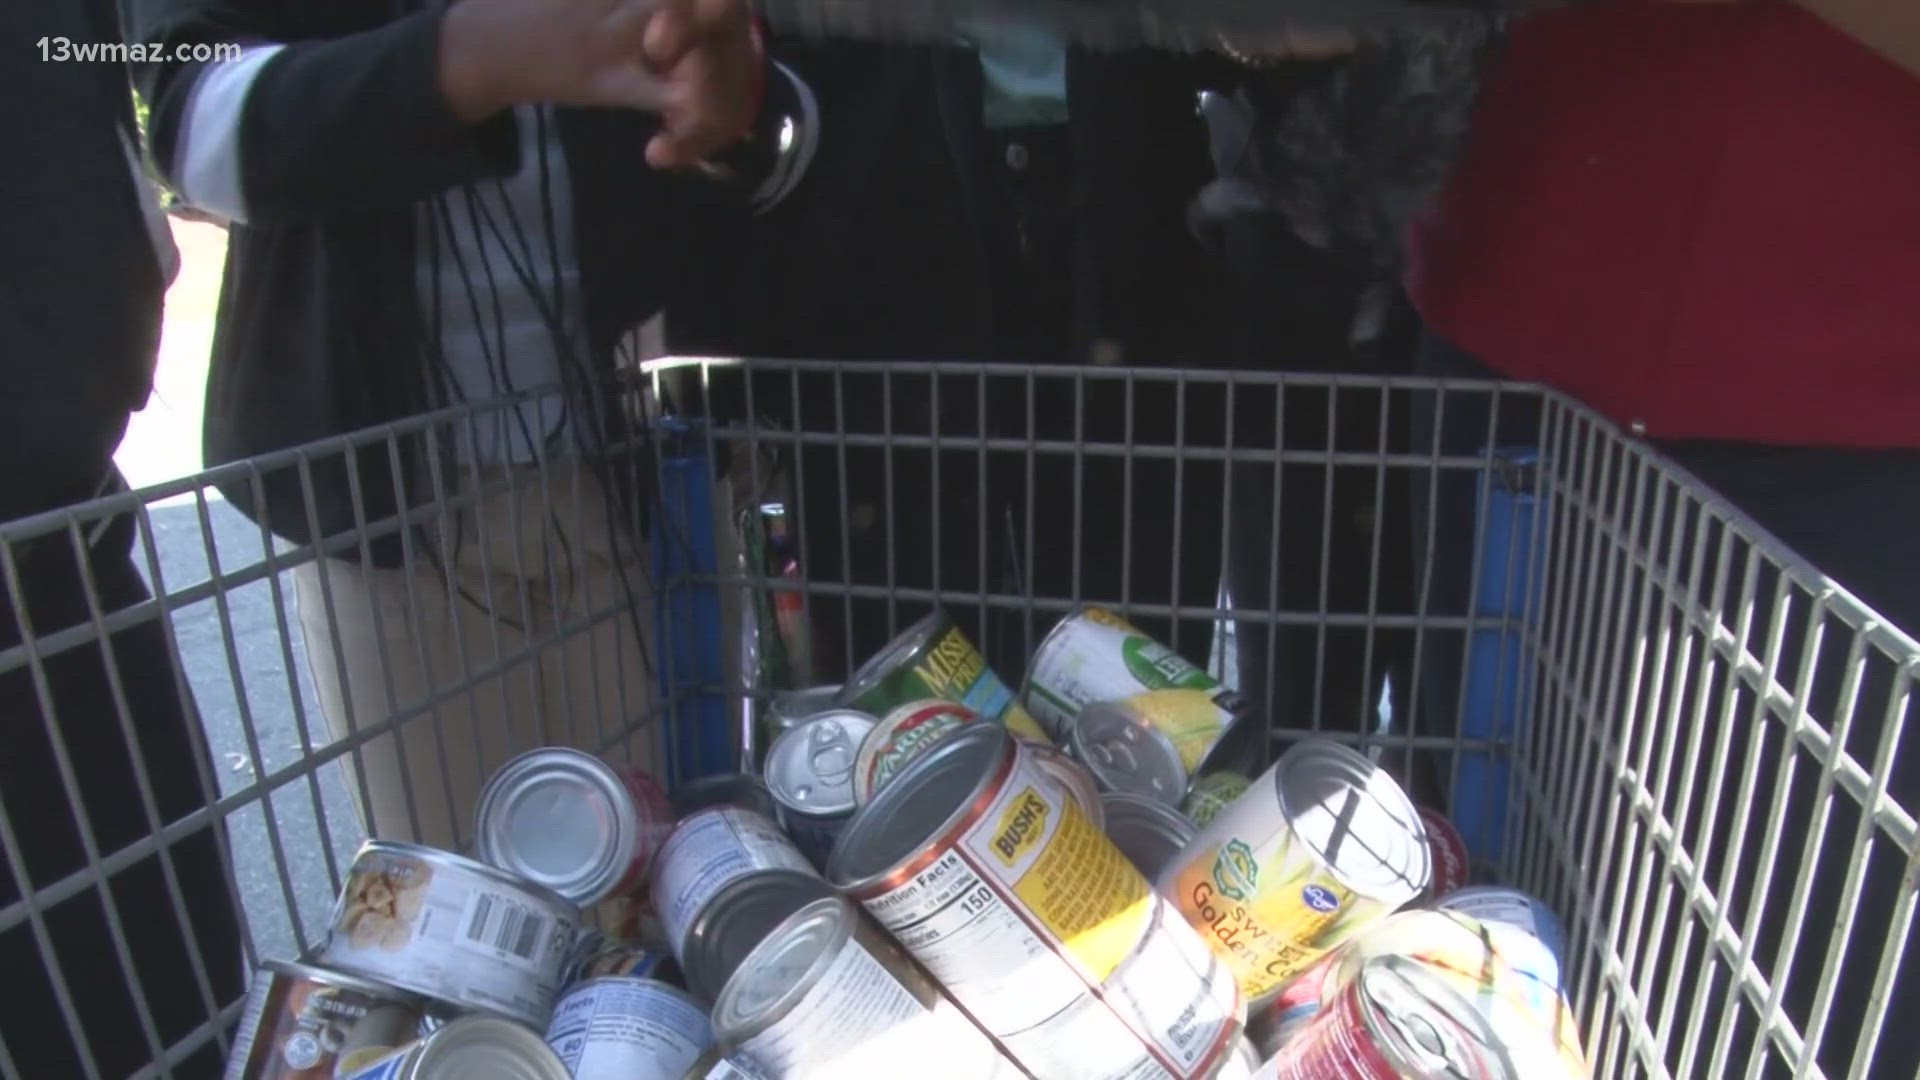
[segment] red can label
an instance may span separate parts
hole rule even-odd
[[[1467,885],[1470,877],[1469,856],[1463,837],[1447,817],[1427,807],[1419,807],[1418,812],[1425,829],[1432,856],[1433,872],[1428,894],[1431,899],[1439,899]]]
[[[1401,1080],[1402,1075],[1382,1049],[1364,1019],[1358,981],[1354,982],[1332,1000],[1284,1046],[1263,1072],[1263,1080]]]

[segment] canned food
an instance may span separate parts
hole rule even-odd
[[[1043,640],[1029,665],[1024,698],[1031,713],[1048,732],[1062,739],[1088,704],[1135,698],[1164,691],[1180,691],[1143,713],[1155,727],[1162,724],[1182,751],[1188,773],[1196,772],[1248,708],[1246,700],[1203,670],[1109,611],[1091,606],[1065,618]]]
[[[688,987],[707,1001],[714,1000],[748,953],[779,925],[809,903],[835,894],[833,888],[817,876],[786,870],[766,870],[740,878],[722,890],[704,908],[689,930],[684,967]]]
[[[1046,772],[1065,788],[1086,817],[1101,831],[1105,831],[1105,811],[1098,785],[1086,768],[1063,752],[1052,747],[1033,743],[1033,763]]]
[[[566,1066],[573,1080],[632,1080],[679,1077],[715,1042],[706,1011],[684,992],[656,980],[635,978],[600,978],[579,985],[560,998],[545,1039]]]
[[[1340,951],[1320,959],[1271,997],[1250,1012],[1247,1029],[1262,1059],[1272,1058],[1295,1039],[1322,1010],[1328,974]]]
[[[1506,1064],[1499,1039],[1470,1003],[1415,961],[1402,957],[1382,957],[1371,961],[1345,990],[1331,996],[1322,1012],[1256,1074],[1257,1080],[1403,1080],[1408,1077],[1466,1080],[1535,1080]]]
[[[818,876],[805,857],[768,817],[739,807],[723,806],[706,809],[683,819],[662,848],[653,882],[653,901],[672,952],[685,968],[689,933],[702,912],[722,890],[735,881],[761,871],[783,869]]]
[[[780,736],[768,751],[764,771],[768,787],[779,808],[780,820],[792,840],[816,867],[823,867],[836,839],[857,805],[855,795],[855,764],[864,740],[877,724],[874,718],[852,710],[834,710],[811,717]]]
[[[460,1009],[496,1013],[539,1028],[547,1021],[579,923],[578,907],[557,893],[484,864],[420,845],[368,840],[357,853],[316,958],[322,965],[391,985]]]
[[[993,724],[963,727],[913,763],[855,815],[829,865],[828,877],[863,905],[1029,1073],[1042,1077],[1129,1078],[1210,1076],[1231,1054],[1244,1012],[1232,978],[1220,961],[1084,814],[1053,774],[1036,763],[1036,749]]]
[[[340,1075],[340,1080],[572,1080],[564,1063],[533,1029],[500,1017],[468,1016],[445,1023],[423,1039],[357,1071]]]
[[[862,743],[853,776],[854,795],[859,804],[865,805],[876,791],[945,736],[965,725],[982,722],[982,718],[966,706],[943,700],[923,700],[902,705],[882,718]]]
[[[1234,971],[1244,997],[1256,1002],[1285,985],[1319,957],[1413,899],[1426,887],[1432,872],[1432,857],[1416,809],[1390,775],[1361,754],[1331,741],[1316,739],[1297,744],[1240,798],[1201,832],[1163,876],[1159,886]]]
[[[843,689],[840,683],[803,688],[777,691],[774,695],[768,713],[777,732],[783,732],[812,717],[834,709]]]
[[[989,666],[973,644],[944,611],[937,610],[902,633],[881,652],[862,665],[844,687],[838,703],[881,717],[910,702],[937,699],[963,704],[979,716],[1005,725],[1008,729],[1025,738],[1045,742],[1047,735]]]
[[[1205,828],[1230,805],[1249,789],[1251,782],[1247,777],[1236,772],[1220,771],[1205,774],[1194,780],[1182,805],[1182,812],[1200,828]]]
[[[720,1047],[716,1045],[701,1056],[684,1075],[682,1080],[767,1080],[742,1060],[730,1056]]]
[[[563,988],[594,979],[610,977],[655,978],[669,980],[675,973],[672,958],[640,942],[620,940],[596,930],[587,930],[582,932],[570,956],[563,977]]]
[[[1107,836],[1149,882],[1153,880],[1198,833],[1195,825],[1161,801],[1120,793],[1108,793],[1103,799]]]
[[[1096,703],[1088,705],[1069,726],[1066,744],[1071,755],[1085,766],[1104,792],[1124,792],[1177,806],[1188,785],[1188,772],[1177,749],[1162,732],[1135,719],[1125,703]]]
[[[1572,1013],[1557,987],[1521,970],[1513,961],[1515,948],[1533,940],[1514,928],[1487,924],[1459,912],[1412,910],[1391,916],[1348,944],[1337,955],[1327,974],[1325,994],[1332,997],[1354,979],[1367,963],[1384,956],[1406,957],[1427,967],[1480,1012],[1528,1078],[1585,1077],[1589,1073]]]
[[[720,1041],[771,1080],[805,1080],[910,1073],[966,1080],[1022,1075],[986,1035],[949,1000],[923,971],[863,918],[851,902],[837,895],[814,900],[784,920],[744,957],[716,1000],[712,1018]]]
[[[707,776],[674,785],[669,794],[674,812],[684,819],[701,810],[722,806],[734,806],[756,812],[770,819],[778,819],[778,806],[762,778],[742,773],[728,773]]]
[[[1434,906],[1439,910],[1456,912],[1474,917],[1491,926],[1511,927],[1539,944],[1545,955],[1521,966],[1557,988],[1563,988],[1561,973],[1565,950],[1565,931],[1555,913],[1544,903],[1522,891],[1500,886],[1476,886],[1458,890],[1441,898]]]
[[[1426,807],[1419,807],[1419,813],[1432,850],[1434,870],[1427,894],[1434,899],[1445,897],[1467,885],[1470,873],[1468,854],[1464,839],[1449,819],[1439,812]]]
[[[383,1057],[414,1040],[425,1018],[425,1003],[418,997],[376,982],[297,963],[267,961],[255,972],[224,1080],[327,1080]]]
[[[662,787],[642,770],[616,767],[592,755],[563,747],[550,747],[517,756],[497,771],[482,792],[477,812],[476,849],[480,861],[546,887],[583,907],[639,887],[674,818]]]

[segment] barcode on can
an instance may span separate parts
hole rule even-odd
[[[469,941],[485,945],[502,953],[532,964],[540,952],[540,946],[546,933],[548,920],[535,911],[498,896],[484,892],[477,895],[466,920],[465,936]]]

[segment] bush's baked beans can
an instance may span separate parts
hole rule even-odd
[[[358,851],[331,919],[329,932],[314,954],[318,964],[393,986],[460,1009],[494,1013],[544,1029],[578,930],[579,909],[559,894],[481,863],[423,846],[370,840]]]
[[[874,793],[945,736],[965,725],[984,722],[981,716],[966,706],[944,700],[930,699],[906,703],[883,716],[862,743],[853,773],[853,790],[857,802],[862,805],[871,800]]]
[[[816,867],[823,867],[840,832],[856,808],[855,767],[864,741],[877,724],[874,718],[856,711],[836,709],[810,717],[779,736],[767,752],[763,773],[770,792],[778,804],[780,821],[793,841]]]
[[[1230,771],[1216,771],[1201,776],[1194,780],[1182,804],[1182,812],[1200,828],[1204,828],[1250,788],[1251,782],[1246,776]]]
[[[683,968],[687,986],[704,1000],[713,1002],[745,957],[775,928],[807,904],[837,894],[827,882],[817,876],[786,870],[767,870],[741,877],[719,892],[703,909],[688,931]]]
[[[1255,1075],[1257,1080],[1505,1080],[1536,1080],[1532,1075],[1518,1071],[1506,1060],[1499,1039],[1472,1005],[1445,982],[1409,958],[1390,956],[1370,960],[1351,983],[1328,997],[1324,1010]]]
[[[962,704],[983,718],[1000,723],[1020,737],[1042,742],[1048,741],[1047,734],[988,665],[976,647],[944,611],[937,610],[902,633],[882,651],[867,661],[844,686],[838,704],[881,717],[910,702],[937,699]]]
[[[267,960],[255,973],[224,1076],[226,1080],[329,1080],[386,1056],[417,1039],[426,1011],[423,999],[390,986],[304,964]]]
[[[642,885],[653,858],[674,823],[666,793],[652,777],[639,769],[618,767],[589,754],[560,746],[523,753],[500,768],[483,789],[476,815],[476,853],[480,861],[546,887],[585,909],[611,896],[623,895]]]
[[[518,1080],[573,1080],[566,1066],[534,1029],[504,1018],[475,1015],[449,1021],[419,1041],[357,1071],[340,1075],[337,1080],[477,1080],[482,1077]]]
[[[1135,719],[1161,731],[1177,750],[1188,775],[1197,775],[1249,707],[1244,697],[1224,687],[1218,680],[1109,610],[1090,606],[1062,620],[1043,640],[1029,665],[1024,696],[1029,711],[1051,735],[1062,740],[1088,704],[1128,700],[1135,703]]]
[[[1035,765],[1050,775],[1067,790],[1086,817],[1103,833],[1106,829],[1105,807],[1097,783],[1085,767],[1065,753],[1055,748],[1033,744],[1032,758]]]
[[[1195,839],[1161,878],[1159,887],[1235,972],[1243,996],[1256,1004],[1288,983],[1321,956],[1417,897],[1431,879],[1432,856],[1418,812],[1394,779],[1365,756],[1330,740],[1313,739],[1297,744]]]
[[[545,1038],[575,1080],[638,1080],[645,1077],[680,1077],[715,1041],[705,1008],[684,992],[657,980],[615,977],[592,980],[574,987],[559,1000]]]
[[[1025,1075],[897,946],[870,924],[851,901],[836,894],[811,901],[767,933],[739,963],[715,1002],[713,1020],[719,1042],[769,1080],[816,1080],[906,1074],[962,1080],[1011,1079]]]
[[[697,812],[682,820],[663,846],[653,878],[653,904],[673,954],[685,966],[690,933],[703,912],[722,891],[736,881],[763,871],[784,870],[819,877],[810,862],[773,821],[760,813],[734,806],[718,806]]]
[[[829,864],[828,877],[867,909],[950,993],[956,1002],[1031,1075],[1101,1080],[1212,1077],[1231,1059],[1242,1025],[1243,1007],[1229,971],[1080,809],[1064,785],[1035,761],[1036,749],[993,724],[964,726],[914,762],[856,814]]]
[[[1405,957],[1423,965],[1472,1004],[1499,1037],[1505,1053],[1529,1080],[1567,1080],[1589,1076],[1590,1070],[1580,1043],[1577,1021],[1556,984],[1527,969],[1545,951],[1538,941],[1518,928],[1482,921],[1456,911],[1413,909],[1392,915],[1340,949],[1327,973],[1325,994],[1335,995],[1371,961],[1382,956]]]

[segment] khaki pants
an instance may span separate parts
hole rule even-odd
[[[591,472],[575,466],[546,470],[530,466],[485,471],[488,492],[478,504],[448,510],[429,538],[416,540],[408,569],[368,569],[334,559],[295,570],[300,617],[319,700],[336,741],[396,719],[398,723],[340,760],[372,835],[464,852],[471,843],[476,799],[491,772],[516,754],[541,746],[570,746],[651,768],[660,734],[651,712],[657,687],[652,657],[653,604],[642,545],[609,527],[610,508]]]

